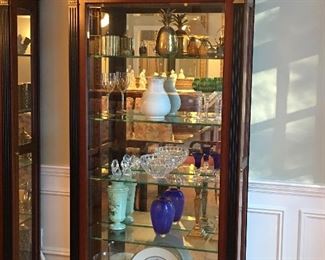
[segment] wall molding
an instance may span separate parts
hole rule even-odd
[[[315,185],[307,185],[287,183],[274,182],[256,181],[250,181],[249,184],[249,192],[256,192],[272,194],[287,195],[301,196],[308,197],[316,197],[325,198],[325,186]]]
[[[257,206],[259,207],[253,206],[255,207],[249,207],[248,209],[248,213],[275,216],[277,221],[276,228],[277,243],[276,254],[276,260],[282,260],[283,237],[283,227],[285,210],[280,208],[268,208],[264,206]]]
[[[40,169],[41,173],[41,194],[46,195],[48,195],[70,197],[70,167],[64,166],[41,165]]]
[[[314,197],[318,197],[325,198],[325,185],[306,185],[302,184],[286,183],[267,181],[257,181],[249,181],[249,192],[258,192],[274,194],[303,196]],[[41,175],[43,179],[52,178],[61,178],[62,181],[69,182],[70,180],[70,167],[68,166],[41,165]],[[62,190],[62,187],[56,187],[51,184],[50,188],[45,189],[43,185],[41,187],[41,191],[45,194],[49,194],[68,195],[70,187],[67,189]]]
[[[303,240],[305,233],[306,226],[305,222],[308,218],[312,219],[325,220],[325,211],[314,210],[304,209],[300,209],[299,212],[299,218],[298,233],[298,237],[297,256],[297,260],[304,260],[303,253],[304,253],[303,248]]]
[[[43,247],[42,250],[43,254],[47,256],[53,256],[66,257],[70,257],[70,250],[68,250],[65,248],[49,247]]]
[[[47,175],[51,175],[60,177],[69,177],[70,175],[70,167],[68,166],[62,166],[46,165],[42,165],[40,166],[41,170],[41,173]]]

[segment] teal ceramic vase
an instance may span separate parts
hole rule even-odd
[[[127,182],[125,182],[125,185],[128,189],[128,194],[126,206],[126,217],[125,222],[127,223],[131,223],[135,220],[134,219],[132,215],[134,211],[134,208],[135,194],[137,182],[136,184],[135,180],[130,180]]]
[[[114,223],[110,224],[110,228],[113,230],[122,230],[126,228],[125,224],[121,223],[121,222],[125,220],[126,214],[126,209],[128,193],[129,188],[125,186],[123,182],[112,181],[112,185],[108,186],[107,192],[108,190],[109,208],[109,219]]]

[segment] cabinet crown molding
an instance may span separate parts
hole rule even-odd
[[[78,4],[78,0],[68,0],[68,5],[71,6],[76,6]]]
[[[9,0],[0,0],[0,6],[5,6],[9,5]]]

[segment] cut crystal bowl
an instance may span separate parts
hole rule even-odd
[[[154,178],[165,178],[165,176],[173,170],[173,164],[169,161],[169,158],[158,153],[154,153],[152,154],[146,154],[141,156],[140,158],[140,162],[141,166],[145,171],[146,173],[150,175]]]
[[[159,154],[164,157],[168,157],[168,159],[173,165],[173,169],[175,169],[179,167],[179,166],[183,164],[187,157],[189,152],[188,149],[185,148],[181,146],[169,145],[165,145],[167,146],[158,147],[157,152]]]

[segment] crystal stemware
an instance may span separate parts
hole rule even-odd
[[[114,90],[117,84],[117,80],[116,75],[115,73],[108,73],[107,76],[107,82],[104,86],[104,87],[107,92],[106,96],[107,100],[107,114],[109,114],[110,102],[110,95]]]
[[[127,74],[128,73],[122,72],[117,72],[117,86],[121,94],[121,111],[119,112],[123,113],[126,112],[125,101],[125,94],[128,88],[130,81],[129,83],[129,78]]]

